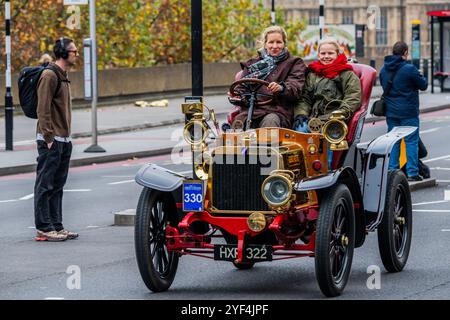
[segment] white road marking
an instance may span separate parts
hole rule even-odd
[[[34,193],[30,194],[20,198],[19,200],[28,200],[33,198],[34,197]]]
[[[192,173],[192,170],[188,170],[186,171],[178,172],[178,174],[184,175],[190,173]]]
[[[440,129],[442,127],[436,127],[438,128],[434,128],[426,130],[420,130],[420,134],[422,134],[434,132]]]
[[[450,199],[446,199],[445,197],[445,200],[434,201],[430,202],[426,202],[411,204],[414,206],[423,205],[430,204],[434,204],[448,202],[450,201]]]
[[[64,192],[89,192],[93,190],[91,189],[66,189],[68,190],[64,190]]]
[[[450,232],[450,229],[443,229],[440,231],[445,232]]]
[[[444,193],[444,200],[449,201],[450,201],[450,190],[445,190]]]
[[[133,180],[128,180],[120,181],[116,182],[108,183],[108,185],[115,185],[129,183],[135,182],[134,178]]]
[[[449,212],[450,214],[450,210],[427,210],[425,209],[421,210],[423,209],[419,210],[413,209],[413,212],[439,212],[437,213],[441,212],[444,213]]]
[[[450,168],[437,167],[433,167],[429,169],[432,170],[439,170],[446,171],[450,171]]]
[[[426,163],[439,160],[450,158],[450,155],[446,155],[444,156],[438,157],[430,159],[425,160],[422,162]]]
[[[21,141],[14,141],[14,145],[18,146],[21,145],[28,145],[36,143],[36,140],[25,140]],[[0,144],[0,148],[4,148],[6,144],[2,143]]]
[[[16,199],[11,199],[13,200],[0,200],[0,203],[4,203],[15,202],[20,201]]]
[[[132,178],[135,176],[133,175],[109,175],[105,176],[100,176],[103,178]]]
[[[85,228],[99,228],[99,226],[96,226],[90,225]]]
[[[48,297],[44,298],[44,300],[63,300],[66,298],[62,297]]]
[[[450,183],[450,180],[436,180],[437,183]]]
[[[30,194],[28,195],[27,195],[18,199],[2,200],[1,199],[0,203],[15,202],[27,200],[32,199],[34,196],[34,194]]]

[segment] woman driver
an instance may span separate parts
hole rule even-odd
[[[258,56],[240,64],[243,70],[243,78],[255,78],[264,80],[270,83],[268,86],[262,86],[257,92],[273,94],[274,98],[271,104],[262,106],[256,106],[253,110],[252,123],[252,127],[278,127],[291,128],[293,123],[294,107],[298,103],[305,80],[305,65],[300,58],[291,56],[286,47],[287,35],[285,30],[279,26],[271,26],[264,30],[261,37],[264,47],[258,50]],[[246,122],[248,113],[246,108],[241,108],[241,112],[235,117],[232,126],[237,127],[238,120],[242,124]],[[238,91],[243,91],[242,87],[237,86]]]

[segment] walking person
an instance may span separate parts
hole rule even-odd
[[[67,75],[70,68],[75,65],[78,55],[77,47],[71,39],[61,37],[54,45],[54,54],[57,61],[49,63],[49,68],[43,71],[37,86],[37,95],[38,99],[37,110],[38,119],[37,126],[37,143],[38,157],[37,172],[34,193],[35,224],[37,232],[35,240],[40,241],[61,241],[78,238],[78,234],[64,229],[62,221],[62,208],[63,188],[67,179],[72,148],[70,135],[71,127],[71,103],[70,82]]]
[[[381,84],[384,90],[390,86],[388,93],[384,98],[386,105],[386,120],[389,132],[396,126],[408,126],[417,127],[416,131],[405,138],[407,160],[406,169],[408,181],[421,181],[422,177],[419,174],[418,162],[419,162],[418,152],[419,134],[419,90],[426,90],[428,85],[427,80],[414,65],[407,63],[407,58],[409,53],[407,44],[401,41],[394,44],[392,54],[384,58],[384,63],[379,76]],[[392,150],[389,165],[389,169],[399,169],[399,156],[400,144],[398,141]]]

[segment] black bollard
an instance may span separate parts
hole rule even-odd
[[[376,68],[376,60],[372,59],[370,61],[370,66],[374,68],[375,70]],[[378,76],[377,76],[374,81],[374,86],[377,85],[377,80]]]
[[[429,63],[428,59],[423,59],[423,75],[427,78],[427,82],[429,78],[429,72],[428,63]]]

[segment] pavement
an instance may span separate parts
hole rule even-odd
[[[139,158],[171,153],[174,149],[187,147],[182,137],[182,130],[184,122],[184,117],[181,111],[181,104],[185,97],[168,97],[168,107],[137,107],[132,103],[110,106],[103,106],[98,108],[97,119],[98,135],[97,144],[107,152],[97,153],[88,153],[84,151],[93,143],[91,136],[91,109],[73,109],[72,122],[73,149],[71,167],[77,166]],[[35,171],[37,154],[35,140],[35,134],[36,120],[28,118],[22,115],[14,115],[13,151],[5,151],[5,128],[4,117],[0,118],[0,176],[30,172]],[[450,93],[437,93],[431,94],[429,90],[420,94],[420,109],[421,113],[450,108]],[[232,108],[227,99],[226,92],[222,94],[205,95],[204,100],[206,106],[214,109],[221,124],[225,121],[226,115]],[[380,97],[382,91],[380,86],[374,86],[372,94],[371,103]],[[368,115],[365,122],[381,121],[385,118]]]

